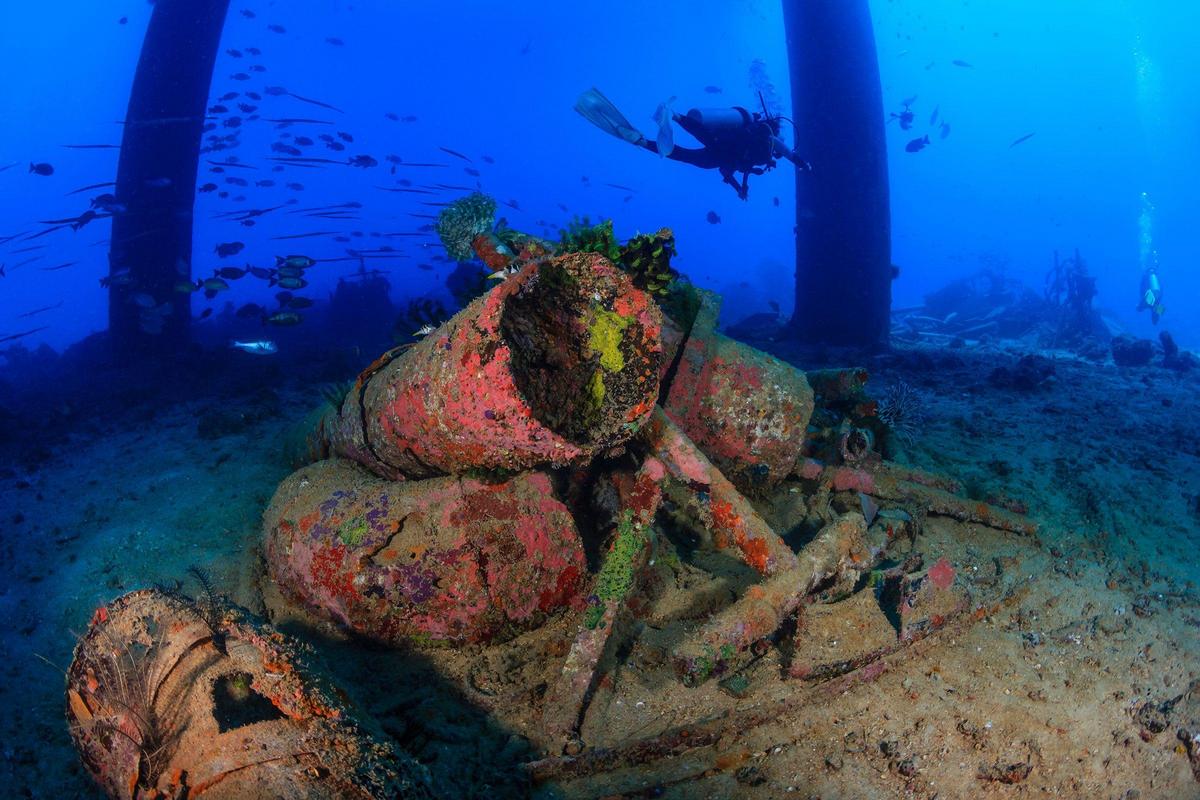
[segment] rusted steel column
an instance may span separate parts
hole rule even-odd
[[[543,622],[546,614],[579,600],[587,565],[571,513],[554,496],[549,478],[541,473],[524,473],[504,482],[488,483],[475,479],[448,477],[398,482],[383,480],[347,461],[334,460],[307,466],[282,481],[264,517],[268,570],[286,596],[368,638],[390,644],[412,639],[477,642],[488,641]]]
[[[793,117],[797,119],[795,149],[813,164],[812,172],[796,170],[796,304],[791,326],[800,342],[862,348],[886,347],[889,333],[892,271],[891,261],[889,185],[884,115],[876,45],[868,0],[782,0],[791,80]]]
[[[126,115],[114,194],[128,211],[114,216],[109,257],[110,265],[109,328],[117,354],[131,356],[146,353],[176,353],[189,333],[191,296],[174,290],[177,282],[191,280],[193,216],[197,170],[212,73],[230,0],[158,0],[151,15],[134,79]],[[171,309],[157,325],[147,325],[142,307],[132,301],[135,294],[148,295]]]
[[[385,477],[421,477],[479,469],[526,469],[534,466],[580,464],[629,439],[648,419],[658,395],[662,316],[650,296],[634,287],[628,277],[601,255],[579,253],[535,261],[474,302],[417,345],[372,368],[346,400],[336,423],[326,424],[333,453],[356,460]]]

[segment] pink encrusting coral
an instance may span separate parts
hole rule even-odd
[[[719,301],[707,296],[684,347],[663,405],[667,414],[741,492],[760,493],[773,487],[793,471],[802,452],[813,405],[813,395],[803,372],[788,364],[714,331]]]
[[[390,644],[410,638],[482,642],[539,623],[548,612],[570,605],[579,595],[587,568],[581,543],[570,513],[554,496],[548,476],[533,471],[495,484],[465,477],[396,482],[384,481],[345,460],[314,463],[282,482],[265,516],[267,563],[283,593],[361,635]]]
[[[647,420],[659,393],[662,315],[650,296],[634,287],[627,275],[598,254],[575,253],[536,261],[473,303],[424,340],[366,373],[340,410],[341,422],[326,425],[333,453],[361,462],[384,477],[456,474],[471,469],[526,469],[537,466],[585,463],[600,452],[626,441]]]

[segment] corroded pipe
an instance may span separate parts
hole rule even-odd
[[[268,569],[285,596],[365,637],[392,645],[409,639],[482,642],[537,625],[549,613],[578,600],[586,570],[584,552],[571,514],[555,497],[547,475],[527,472],[502,482],[487,483],[476,479],[448,477],[398,482],[384,480],[347,461],[334,460],[307,466],[282,481],[264,517]]]
[[[384,477],[422,477],[480,469],[524,470],[539,465],[580,464],[629,439],[648,418],[658,395],[662,317],[650,296],[634,287],[628,277],[601,255],[577,253],[535,261],[477,300],[412,348],[390,354],[364,373],[333,419],[323,423],[333,453],[358,461]]]
[[[98,609],[75,650],[67,675],[67,716],[72,737],[86,769],[109,796],[123,800],[153,800],[182,797],[227,800],[251,797],[271,797],[285,800],[396,797],[424,800],[435,796],[427,770],[389,742],[373,721],[357,715],[312,660],[310,650],[238,609],[155,590],[131,592]]]
[[[807,427],[813,411],[813,393],[803,372],[774,357],[715,332],[720,300],[710,293],[701,293],[702,306],[676,360],[662,404],[667,414],[740,491],[760,495],[784,479],[793,470],[802,453]]]

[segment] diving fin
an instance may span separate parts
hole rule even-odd
[[[660,157],[668,157],[674,149],[671,105],[676,98],[672,97],[658,106],[653,116],[654,120],[658,126],[658,133],[656,139],[657,151]]]
[[[635,128],[599,90],[594,87],[581,94],[575,105],[575,110],[603,131],[635,145],[642,146],[646,140],[643,134]]]

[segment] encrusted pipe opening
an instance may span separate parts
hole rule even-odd
[[[620,439],[626,425],[657,392],[658,361],[661,355],[657,317],[647,310],[647,302],[623,274],[597,254],[573,254],[539,262],[533,275],[506,301],[499,330],[512,351],[512,372],[515,384],[537,420],[564,439],[585,446]]]
[[[845,464],[856,464],[862,462],[872,451],[874,444],[874,437],[870,430],[862,428],[854,428],[844,433],[840,441],[840,451]]]

